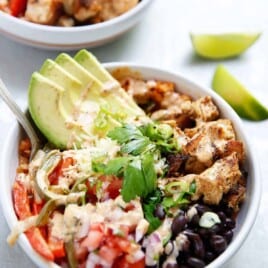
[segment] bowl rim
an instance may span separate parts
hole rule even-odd
[[[200,91],[211,96],[216,103],[220,110],[225,109],[234,125],[235,130],[239,132],[239,137],[243,142],[247,151],[247,158],[250,162],[252,166],[252,177],[254,178],[254,182],[250,198],[251,198],[245,218],[241,227],[235,238],[228,246],[224,252],[206,267],[211,268],[222,267],[238,250],[242,246],[255,222],[258,211],[261,198],[261,180],[259,166],[256,155],[253,151],[253,147],[242,126],[242,121],[229,105],[222,98],[209,88],[197,83],[178,72],[171,71],[165,69],[142,64],[127,62],[113,62],[109,63],[103,63],[103,66],[110,71],[117,68],[127,67],[131,70],[139,72],[142,77],[143,71],[155,73],[155,79],[159,76],[173,77],[177,80],[191,88],[194,88],[194,91]],[[24,234],[20,235],[18,243],[23,248],[25,253],[31,258],[33,262],[39,266],[46,267],[51,267],[54,263],[46,261],[33,250],[30,245]],[[1,187],[0,192],[0,200],[2,207],[3,213],[9,228],[13,227],[16,221],[16,217],[13,209],[4,204],[10,199],[10,192],[4,190],[9,187]],[[8,145],[14,143],[14,136],[20,130],[19,125],[16,121],[8,132],[7,141],[3,145],[3,149],[1,155],[1,159],[3,160],[5,156],[10,154],[10,146]],[[0,169],[0,183],[3,185],[7,185],[4,179],[9,175],[4,161],[1,161]]]
[[[143,0],[140,2],[138,2],[138,4],[128,11],[116,17],[106,21],[100,23],[88,25],[68,27],[56,26],[44,25],[31,22],[15,17],[5,12],[0,10],[0,20],[4,19],[12,23],[17,23],[23,27],[29,28],[30,29],[34,31],[36,30],[39,31],[43,31],[47,33],[55,33],[53,32],[60,33],[70,33],[77,32],[94,31],[102,29],[104,27],[114,26],[115,24],[122,23],[126,18],[134,16],[138,13],[144,8],[148,6],[153,0]]]

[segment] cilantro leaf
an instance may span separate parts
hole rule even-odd
[[[119,144],[123,144],[132,140],[138,139],[142,137],[144,137],[143,136],[140,130],[135,126],[126,124],[120,127],[117,127],[110,131],[109,132],[107,136],[111,138],[112,140],[116,140]]]
[[[156,185],[157,177],[154,166],[154,159],[152,154],[145,154],[142,158],[142,165],[141,163],[144,179],[145,177],[145,181],[147,192],[147,193],[151,193],[154,189],[155,191]]]
[[[139,139],[135,139],[130,141],[127,143],[123,145],[122,144],[121,150],[122,152],[134,155],[139,155],[141,154],[148,149],[149,150],[154,147],[151,143],[149,139],[146,137],[140,137]]]
[[[118,157],[109,161],[105,168],[104,173],[108,175],[112,175],[121,176],[126,165],[129,161],[129,158],[125,157]]]
[[[144,178],[141,167],[141,161],[138,159],[136,159],[130,163],[125,167],[124,174],[123,186],[121,192],[122,195],[125,202],[129,202],[130,201],[138,196],[144,196],[145,193],[146,195],[146,185],[144,179]]]
[[[151,233],[161,225],[161,220],[158,218],[154,216],[154,214],[155,208],[157,204],[161,203],[161,193],[159,189],[157,189],[148,196],[147,197],[147,198],[143,200],[143,209],[144,215],[146,219],[149,223],[150,224],[149,226],[148,233]]]

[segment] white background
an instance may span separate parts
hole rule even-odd
[[[190,79],[209,87],[216,65],[222,63],[259,98],[268,106],[268,0],[153,0],[154,2],[147,15],[140,24],[115,42],[91,50],[102,62],[121,61],[129,61],[148,64],[180,72]],[[259,160],[263,182],[263,188],[262,199],[258,217],[249,237],[235,256],[225,267],[232,268],[236,267],[251,268],[268,267],[267,245],[268,241],[268,145],[268,121],[254,123],[243,121],[245,130],[252,141]],[[46,58],[53,58],[60,52],[42,50],[28,47],[15,43],[0,35],[0,76],[5,82],[18,103],[22,108],[26,107],[28,82],[32,72],[38,69]],[[237,58],[223,61],[208,61],[202,60],[194,55],[189,37],[189,31],[202,29],[218,30],[253,29],[262,30],[262,35],[255,45],[244,54]],[[22,268],[35,267],[18,246],[10,249],[5,242],[9,231],[1,210],[0,212],[0,268],[12,268],[18,266]],[[0,151],[10,125],[14,118],[5,105],[0,100]]]

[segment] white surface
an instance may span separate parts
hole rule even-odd
[[[92,50],[101,61],[131,61],[149,64],[179,71],[199,83],[209,86],[216,66],[219,62],[225,64],[229,70],[235,74],[251,90],[268,105],[268,92],[267,88],[268,80],[267,72],[268,68],[268,29],[264,29],[268,24],[267,10],[268,6],[267,0],[155,0],[146,18],[130,32],[111,44]],[[234,268],[238,267],[251,268],[268,267],[267,245],[268,241],[268,182],[265,177],[268,172],[267,158],[268,154],[268,121],[254,123],[244,122],[245,129],[255,146],[258,155],[263,181],[263,194],[259,214],[255,225],[245,243],[236,255],[225,268]],[[191,29],[199,29],[204,27],[219,28],[258,28],[264,30],[261,39],[241,57],[224,61],[204,61],[194,56],[188,34]],[[58,53],[35,49],[11,42],[0,35],[0,75],[22,108],[26,106],[28,80],[32,72],[39,68],[44,59],[48,57],[54,58]],[[20,268],[33,267],[33,265],[20,248],[16,246],[12,250],[8,247],[5,241],[9,231],[4,219],[0,210],[0,268],[12,268],[19,264]],[[4,104],[0,103],[0,147],[5,142],[4,138],[13,117]]]

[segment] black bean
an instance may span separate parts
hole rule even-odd
[[[231,241],[233,237],[233,231],[232,230],[228,230],[222,234],[226,240],[227,242],[228,245]]]
[[[217,212],[217,213],[221,221],[221,223],[225,223],[226,220],[226,216],[224,212],[222,211],[221,211]]]
[[[219,254],[220,253],[221,253],[226,249],[227,245],[227,243],[224,237],[219,235],[212,235],[210,239],[210,245],[215,252]]]
[[[205,254],[205,249],[204,244],[199,234],[191,232],[184,232],[187,236],[191,242],[195,256],[199,257],[199,258],[203,259]]]
[[[208,263],[214,260],[216,257],[214,253],[210,251],[206,251],[205,254],[205,259]]]
[[[222,228],[223,227],[219,224],[215,224],[210,228],[208,230],[210,234],[216,234],[220,232]]]
[[[179,268],[179,265],[176,263],[168,263],[166,266],[166,268]]]
[[[187,260],[187,264],[194,268],[201,268],[205,267],[205,265],[204,261],[201,260],[197,258],[193,257],[189,257]]]
[[[206,239],[207,238],[210,236],[210,232],[208,228],[204,228],[200,227],[197,231],[202,237]]]
[[[154,212],[154,216],[160,219],[161,220],[163,220],[164,219],[166,214],[164,208],[161,204],[157,204],[155,209]]]
[[[227,218],[225,222],[225,227],[228,229],[234,229],[236,225],[235,221],[233,219],[229,218]]]
[[[199,225],[200,216],[197,214],[195,214],[192,218],[190,222],[190,225],[194,227],[200,226]]]
[[[194,208],[196,208],[200,216],[206,212],[211,211],[211,210],[208,206],[200,204],[199,204]]]
[[[177,236],[186,226],[187,222],[187,220],[185,216],[186,215],[180,214],[178,214],[173,220],[171,227],[171,229],[173,236]]]

